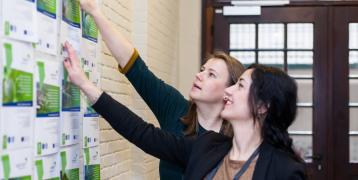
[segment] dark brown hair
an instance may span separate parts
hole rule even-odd
[[[293,142],[288,133],[288,127],[294,122],[297,111],[297,86],[295,80],[280,69],[257,64],[253,64],[247,69],[254,69],[251,76],[252,80],[252,83],[250,87],[249,100],[251,112],[255,122],[257,121],[261,126],[261,133],[264,140],[272,145],[276,148],[288,153],[296,162],[304,163],[303,159],[297,154],[293,147]],[[260,114],[258,110],[263,105],[268,111],[264,114]]]
[[[227,69],[229,73],[229,78],[226,86],[230,86],[236,83],[238,79],[244,71],[244,67],[239,60],[221,51],[215,51],[215,52],[207,57],[206,60],[207,61],[214,58],[219,59],[224,61],[227,67]],[[198,123],[197,114],[196,110],[197,110],[196,104],[192,101],[190,101],[190,104],[188,112],[185,116],[181,118],[182,123],[186,126],[185,131],[184,129],[184,134],[188,136],[194,135],[197,133]],[[234,136],[233,135],[233,131],[230,123],[225,120],[224,119],[220,132],[221,133],[230,137]]]

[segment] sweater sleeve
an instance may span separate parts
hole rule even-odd
[[[183,96],[180,92],[157,77],[151,72],[143,61],[139,55],[133,63],[133,64],[125,75],[134,87],[139,94],[144,100],[154,114],[158,120],[160,125],[163,129],[171,131],[175,130],[182,125],[180,118],[185,115],[188,110],[189,103]]]
[[[194,142],[194,138],[176,136],[170,133],[155,127],[151,124],[147,123],[123,105],[115,100],[106,93],[102,93],[102,94],[93,107],[100,115],[108,121],[115,130],[125,138],[135,145],[140,148],[147,153],[152,155],[163,160],[173,163],[185,168],[188,161],[192,146]]]

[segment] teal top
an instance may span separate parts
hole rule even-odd
[[[161,128],[174,134],[180,136],[184,136],[183,132],[185,127],[180,118],[187,114],[189,107],[189,103],[180,92],[157,77],[150,71],[144,62],[135,49],[135,51],[130,60],[123,69],[119,67],[120,71],[125,74],[125,75],[145,102],[147,104],[158,120]],[[159,171],[160,169],[160,178],[164,180],[182,180],[183,172],[184,170],[174,164],[169,163],[164,161],[160,161]],[[207,131],[199,125],[199,130],[198,134],[200,134]]]

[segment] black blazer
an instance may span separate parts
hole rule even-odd
[[[184,175],[184,179],[193,180],[203,179],[224,157],[228,153],[232,146],[232,138],[210,131],[198,137],[179,137],[155,127],[151,124],[146,123],[142,119],[127,108],[115,100],[104,92],[93,106],[94,109],[108,121],[117,132],[147,153],[163,160],[171,162],[182,166],[185,170]],[[305,165],[295,161],[286,153],[277,149],[263,141],[253,175],[253,180],[296,180],[305,179]]]

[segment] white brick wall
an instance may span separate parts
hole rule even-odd
[[[102,0],[101,5],[102,10],[109,20],[113,22],[118,30],[134,44],[149,67],[155,74],[168,83],[176,87],[177,85],[177,76],[179,29],[179,0]],[[104,119],[100,119],[100,129],[101,175],[101,179],[159,179],[158,166],[159,160],[145,153],[131,144],[116,133]],[[125,77],[117,71],[117,63],[103,42],[102,43],[101,66],[101,88],[146,120],[158,125],[157,120]]]

